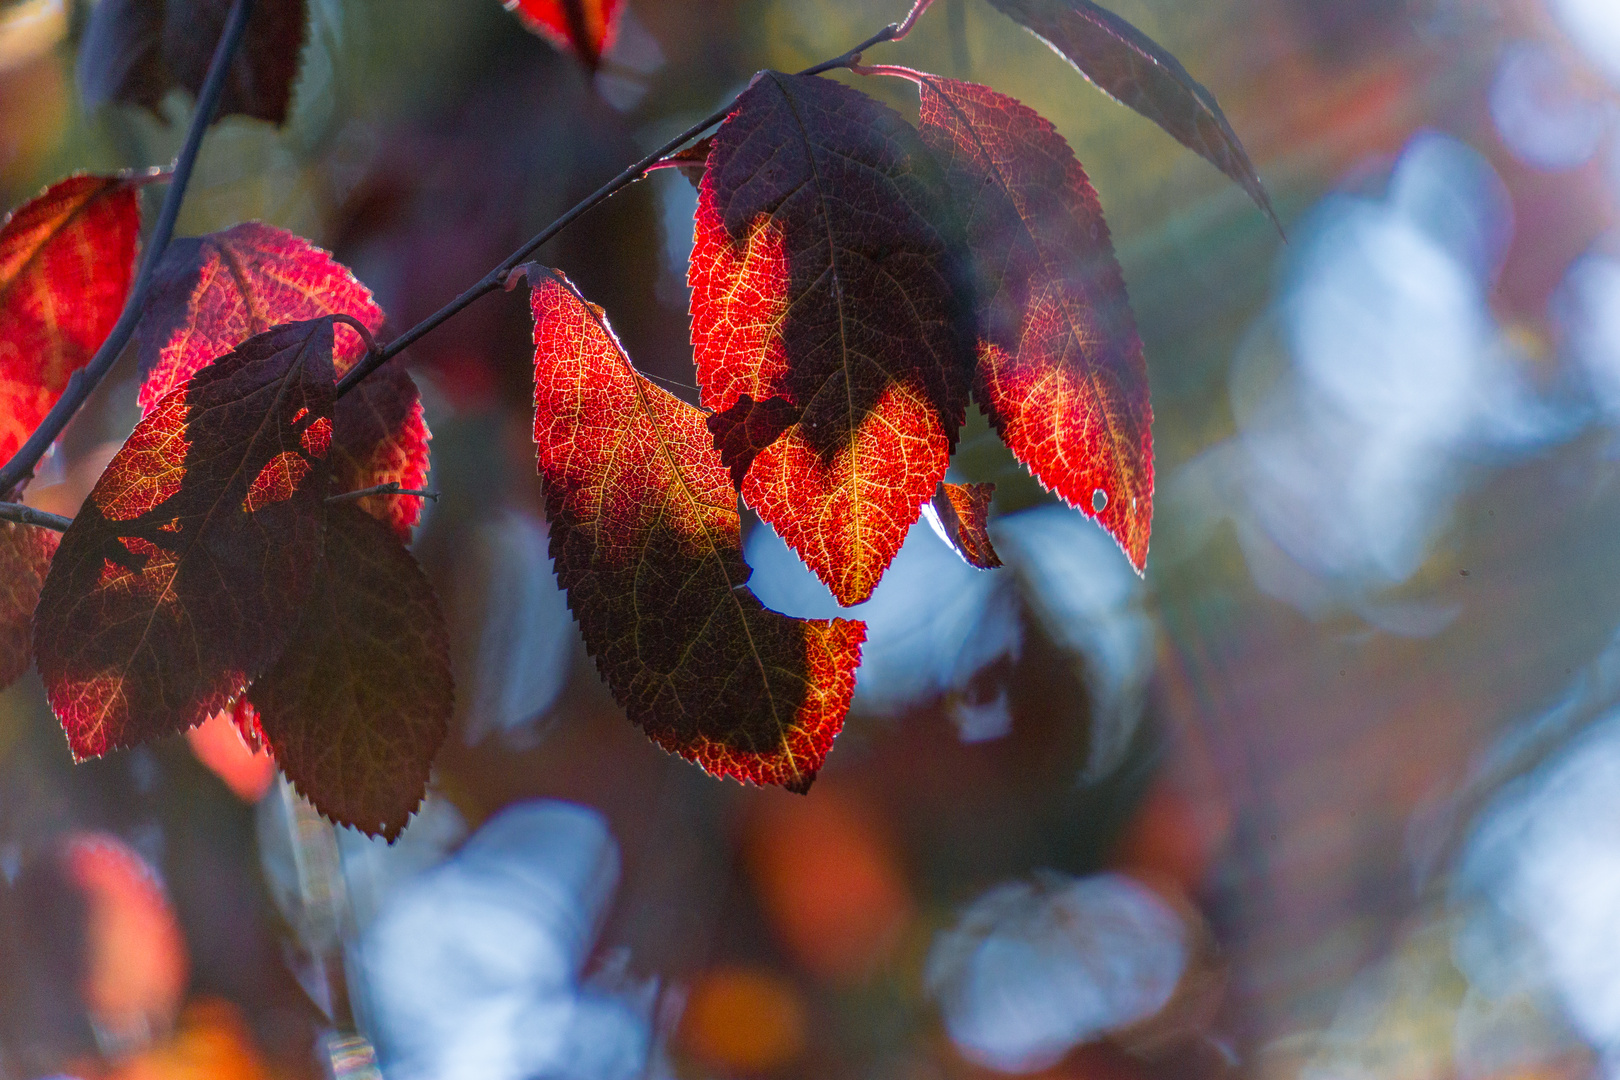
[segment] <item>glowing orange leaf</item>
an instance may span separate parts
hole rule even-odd
[[[1096,193],[1064,140],[1045,119],[1015,100],[982,86],[899,69],[880,69],[912,79],[920,86],[922,135],[945,167],[952,191],[966,218],[968,244],[975,257],[979,338],[974,394],[1013,452],[1049,490],[1100,521],[1140,571],[1145,566],[1151,526],[1153,479],[1150,402],[1145,358]]]
[[[992,569],[1000,567],[1002,563],[991,542],[987,529],[990,504],[994,489],[993,483],[956,484],[942,483],[931,502],[924,508],[924,514],[938,535],[958,553],[965,562],[979,569]]]
[[[327,458],[306,451],[303,436],[315,423],[331,421],[333,322],[325,319],[291,324],[258,335],[190,378],[143,419],[110,463],[64,536],[43,589],[35,619],[34,650],[54,710],[80,760],[194,726],[227,706],[280,655],[297,621],[321,554],[329,470]]]
[[[255,682],[247,695],[257,713],[257,725],[283,772],[317,809],[336,822],[391,839],[398,835],[424,796],[432,759],[446,736],[453,704],[448,635],[434,592],[416,562],[387,527],[350,504],[330,507],[324,558],[296,633],[276,664]]]
[[[10,458],[44,418],[62,394],[72,373],[88,362],[118,319],[130,289],[140,222],[135,180],[120,177],[76,176],[60,182],[11,213],[0,228],[0,462]]]
[[[743,96],[715,137],[701,189],[691,264],[693,342],[704,404],[717,412],[711,426],[733,462],[737,429],[774,398],[773,419],[795,412],[794,422],[748,463],[742,494],[846,605],[868,598],[944,473],[966,405],[969,347],[962,327],[952,246],[941,226],[953,220],[937,167],[913,129],[890,109],[831,80],[765,72]]]
[[[348,313],[376,333],[385,318],[369,291],[326,251],[287,231],[252,221],[209,236],[176,240],[164,254],[137,338],[141,367],[146,376],[139,397],[144,412],[203,366],[250,337],[282,322]],[[336,438],[332,465],[336,491],[352,491],[397,481],[404,489],[421,490],[428,474],[428,435],[416,386],[407,373],[391,361],[339,401],[335,416]],[[373,496],[361,501],[367,511],[392,525],[406,542],[422,510],[419,496]],[[333,363],[339,378],[365,354],[364,342],[349,327],[338,329]]]
[[[699,410],[655,386],[634,370],[599,308],[587,304],[559,273],[530,268],[536,345],[535,436],[551,528],[551,555],[597,667],[631,718],[657,743],[719,775],[806,791],[847,714],[865,625],[849,620],[799,620],[766,609],[745,585],[752,572],[743,560],[737,496]]]
[[[603,54],[612,46],[623,5],[622,0],[504,0],[506,8],[515,11],[525,24],[560,49],[574,52],[590,68],[595,68]]]
[[[42,585],[59,542],[59,535],[52,530],[9,522],[0,522],[0,690],[8,687],[28,669],[32,655],[30,641],[32,620]]]

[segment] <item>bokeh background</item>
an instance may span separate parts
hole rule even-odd
[[[1266,181],[1289,233],[1286,244],[1239,190],[980,0],[938,0],[915,34],[880,58],[994,84],[1052,118],[1089,170],[1111,224],[1150,362],[1159,485],[1146,579],[1081,515],[1051,504],[974,417],[954,466],[958,480],[994,480],[1002,571],[976,573],[920,527],[861,616],[871,627],[854,713],[808,798],[717,782],[658,750],[627,723],[595,676],[551,574],[530,444],[528,314],[521,295],[488,297],[410,351],[433,431],[435,504],[415,546],[441,592],[454,635],[459,710],[422,813],[392,848],[326,824],[224,725],[75,767],[32,675],[0,700],[0,1077],[573,1080],[780,1078],[1263,1080],[1546,1080],[1620,1076],[1620,6],[1615,0],[1112,0],[1216,93]],[[377,294],[397,332],[439,306],[580,196],[771,67],[794,69],[837,54],[903,12],[903,0],[635,0],[607,65],[593,80],[490,0],[310,0],[311,28],[292,120],[284,130],[231,118],[209,135],[179,227],[185,235],[259,217],[332,248]],[[161,117],[81,108],[73,61],[89,5],[67,0],[0,2],[0,194],[11,207],[65,173],[166,163],[177,149],[191,102],[176,94]],[[541,252],[605,307],[641,367],[691,396],[684,274],[695,192],[665,170],[596,210]],[[49,458],[29,501],[70,514],[137,417],[129,357]],[[767,528],[746,541],[760,597],[791,615],[828,615],[834,603]],[[903,85],[839,75],[913,113]]]

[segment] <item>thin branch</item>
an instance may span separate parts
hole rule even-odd
[[[915,0],[913,7],[890,40],[899,40],[907,35],[930,6],[934,0]]]
[[[22,504],[9,502],[0,502],[0,520],[38,526],[61,532],[65,531],[71,523],[72,519],[33,508]]]
[[[414,496],[437,501],[440,493],[425,490],[403,489],[397,481],[384,484],[328,497],[325,503],[332,504],[354,501],[374,495]]]
[[[33,473],[34,467],[113,366],[139,322],[152,281],[153,272],[169,244],[204,133],[211,122],[224,87],[229,69],[241,45],[254,0],[235,0],[197,98],[196,109],[182,149],[173,168],[172,178],[137,276],[120,317],[88,365],[73,374],[64,393],[32,435],[0,471],[0,495],[10,494]]]
[[[726,118],[737,104],[736,97],[719,109],[636,162],[552,222],[490,272],[442,308],[383,347],[368,354],[338,382],[336,394],[341,398],[373,371],[481,297],[504,286],[507,276],[534,252],[590,210],[647,174],[664,158]],[[844,54],[802,70],[800,76],[814,75],[858,63],[863,52],[874,45],[902,38],[933,0],[918,0],[903,24],[890,24]]]

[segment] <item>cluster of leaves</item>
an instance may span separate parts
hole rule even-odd
[[[860,68],[853,53],[836,65],[912,81],[921,95],[918,127],[859,91],[816,74],[761,73],[727,111],[716,135],[666,157],[700,184],[689,280],[701,407],[677,399],[638,373],[600,311],[558,272],[531,264],[489,280],[528,281],[534,322],[534,427],[556,571],[599,670],[630,716],[655,742],[719,775],[806,791],[845,719],[866,629],[857,620],[800,620],[767,609],[747,588],[738,495],[777,531],[845,606],[867,599],[922,512],[974,567],[999,566],[988,532],[990,486],[944,483],[970,398],[985,411],[1016,457],[1061,500],[1098,520],[1140,571],[1148,546],[1154,475],[1145,362],[1097,196],[1066,142],[1033,110],[987,87],[894,67]],[[373,343],[385,317],[367,290],[326,252],[277,228],[251,223],[167,246],[152,270],[139,315],[140,421],[61,538],[36,525],[0,522],[0,678],[15,679],[32,655],[78,759],[181,731],[226,711],[325,815],[394,837],[418,804],[452,709],[447,634],[432,591],[408,549],[428,468],[428,435],[412,378]],[[14,455],[108,334],[132,289],[141,176],[68,178],[12,214],[0,232],[0,454]],[[1245,154],[1208,92],[1150,40],[1087,0],[991,0],[1058,49],[1104,90],[1148,115],[1268,204]],[[153,107],[171,85],[198,87],[198,42],[224,24],[228,5],[215,0],[102,0],[85,40],[81,80],[93,96]],[[248,47],[230,70],[223,107],[279,122],[284,115],[303,25],[303,0],[265,0],[247,24]],[[612,43],[619,0],[508,0],[530,25],[593,67]]]

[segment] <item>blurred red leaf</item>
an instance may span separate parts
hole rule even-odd
[[[87,175],[62,180],[11,213],[0,228],[0,463],[12,457],[61,396],[72,373],[90,360],[120,316],[131,284],[140,222],[136,191],[138,179]]]
[[[213,714],[199,726],[188,729],[185,734],[194,756],[223,782],[238,798],[247,803],[256,803],[266,792],[276,775],[276,763],[260,742],[250,740],[236,721],[242,708],[252,709],[242,699],[233,708]]]
[[[852,693],[865,624],[846,620],[799,620],[766,609],[745,585],[752,572],[743,560],[737,496],[699,410],[662,390],[635,371],[599,308],[587,304],[560,273],[530,268],[536,345],[535,436],[551,526],[551,555],[590,653],[629,717],[663,747],[721,776],[806,791],[842,725]]]
[[[111,835],[98,833],[70,834],[61,847],[63,870],[87,901],[86,962],[80,985],[87,1009],[102,1031],[136,1041],[153,1029],[162,1030],[172,1023],[185,993],[191,969],[184,933],[160,877],[139,854]]]
[[[560,49],[574,52],[586,66],[594,70],[603,54],[612,46],[623,5],[622,0],[504,0],[505,6],[518,14],[523,23]]]
[[[1094,190],[1069,147],[1049,122],[1016,100],[979,85],[888,68],[920,85],[922,136],[943,164],[958,205],[968,208],[968,244],[975,257],[979,342],[974,394],[1010,448],[1043,485],[1103,524],[1140,572],[1145,565],[1151,528],[1153,481],[1150,402],[1145,359],[1104,218]]]
[[[979,569],[994,569],[1003,565],[991,542],[987,529],[990,506],[995,484],[989,483],[955,484],[941,482],[931,502],[924,508],[924,513],[935,530],[968,564]]]
[[[1088,0],[989,0],[994,6],[1022,25],[1071,62],[1084,76],[1108,95],[1150,119],[1184,145],[1206,159],[1241,186],[1279,229],[1283,231],[1263,186],[1246,153],[1211,92],[1194,79],[1176,58],[1125,20]]]
[[[393,840],[423,799],[432,761],[446,735],[453,705],[448,634],[434,591],[414,559],[385,526],[354,506],[339,504],[329,509],[324,559],[297,630],[278,662],[254,683],[248,695],[272,754],[288,777],[322,814],[339,823]]]
[[[93,108],[111,101],[146,107],[163,119],[159,106],[170,87],[179,86],[198,94],[231,8],[231,0],[102,0],[92,8],[79,53],[78,80],[86,105]],[[240,51],[229,72],[216,117],[238,113],[280,124],[286,120],[306,31],[306,0],[257,0]]]
[[[28,669],[32,655],[30,639],[33,616],[43,583],[60,539],[59,534],[49,529],[9,522],[0,522],[0,691],[8,687]]]
[[[324,319],[290,324],[256,336],[192,377],[143,419],[109,465],[65,535],[41,594],[34,629],[35,654],[53,707],[79,760],[192,727],[224,708],[279,656],[297,622],[322,549],[333,404],[332,366],[333,321]]]
[[[813,800],[757,802],[743,834],[742,856],[763,910],[788,954],[810,973],[834,983],[857,984],[868,981],[901,945],[916,909],[900,856],[879,809],[850,788],[831,784]]]
[[[375,334],[385,317],[367,288],[324,250],[287,231],[251,221],[208,236],[174,241],[161,261],[137,338],[141,370],[147,375],[139,396],[143,411],[149,412],[156,402],[205,365],[249,337],[284,322],[341,313],[354,317]],[[396,481],[405,489],[421,490],[429,469],[427,431],[415,383],[392,361],[337,402],[332,468],[337,491],[351,491]],[[360,502],[369,513],[391,524],[405,542],[420,516],[422,499],[409,496],[372,496]],[[365,354],[365,343],[349,327],[338,331],[333,363],[340,378]]]
[[[951,214],[937,168],[913,129],[885,105],[830,80],[765,72],[743,96],[716,136],[701,189],[690,272],[695,356],[705,405],[723,415],[713,421],[723,441],[740,421],[724,413],[778,397],[799,412],[796,422],[754,458],[741,493],[846,605],[867,599],[942,476],[965,409],[967,345],[960,325],[952,250],[940,228]]]

